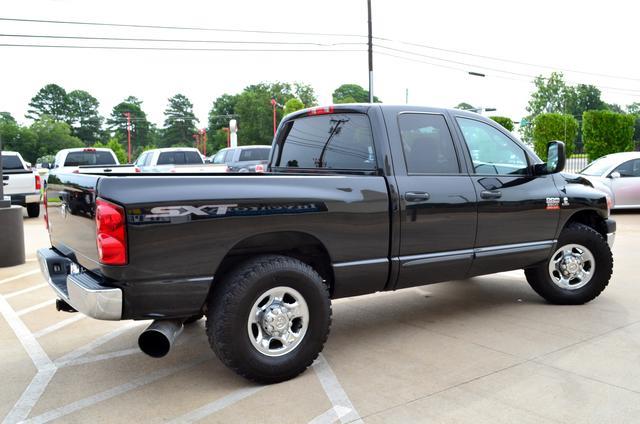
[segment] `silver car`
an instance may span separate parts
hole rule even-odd
[[[640,208],[640,152],[623,152],[604,156],[594,161],[579,173],[593,183],[595,188],[599,189],[609,195],[613,204],[612,209],[623,209]]]

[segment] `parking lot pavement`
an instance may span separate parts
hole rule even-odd
[[[148,322],[106,322],[55,311],[53,292],[44,285],[35,259],[35,249],[49,244],[42,220],[24,220],[28,263],[0,270],[0,342],[2,346],[0,413],[5,422],[178,422],[318,422],[471,422],[475,423],[606,422],[640,422],[640,287],[637,283],[636,263],[640,258],[640,214],[626,213],[613,216],[618,222],[614,273],[610,286],[598,299],[584,306],[555,306],[544,303],[526,284],[522,271],[511,272],[334,302],[334,324],[325,350],[312,368],[294,380],[271,386],[253,385],[226,369],[209,350],[202,321],[187,327],[172,352],[163,359],[151,359],[137,350],[137,337]]]

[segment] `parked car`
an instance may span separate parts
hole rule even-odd
[[[133,165],[120,165],[116,155],[110,148],[96,148],[88,147],[86,148],[73,148],[60,150],[55,156],[53,167],[53,172],[60,173],[65,173],[69,172],[78,173],[131,173],[138,172]]]
[[[164,173],[168,172],[173,173],[212,172],[225,172],[227,167],[209,165],[204,163],[203,157],[196,148],[180,147],[174,148],[166,148],[147,150],[140,155],[134,164],[142,173]]]
[[[496,122],[470,112],[420,107],[362,104],[311,108],[287,115],[281,123],[271,153],[268,173],[247,174],[122,176],[59,174],[50,179],[46,197],[63,199],[59,205],[49,204],[49,229],[52,248],[38,251],[42,271],[58,297],[58,309],[80,312],[102,320],[157,320],[138,337],[141,350],[154,357],[165,356],[185,324],[207,315],[206,331],[212,348],[224,364],[241,375],[266,384],[291,379],[312,364],[327,340],[331,319],[331,300],[523,268],[528,282],[537,293],[553,304],[582,304],[596,298],[608,284],[614,266],[610,246],[615,236],[616,222],[610,219],[607,197],[583,178],[560,173],[565,163],[564,143],[549,142],[546,164]],[[88,193],[86,208],[96,214],[57,213],[54,206],[66,211],[66,193]]]
[[[4,194],[10,197],[12,204],[20,205],[26,208],[29,218],[38,217],[40,212],[40,203],[42,195],[41,191],[42,185],[42,179],[40,175],[30,167],[28,163],[24,161],[20,153],[11,151],[2,151],[2,163]]]
[[[612,209],[621,209],[640,208],[640,152],[623,152],[604,156],[594,161],[579,173],[594,184],[594,186],[606,193],[612,198]]]
[[[211,157],[210,161],[214,164],[223,164],[227,165],[227,172],[264,172],[268,163],[271,147],[267,145],[253,145],[251,146],[242,146],[234,148],[226,148],[221,150]]]

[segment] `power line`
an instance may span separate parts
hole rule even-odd
[[[118,23],[96,22],[74,21],[48,20],[16,18],[6,18],[0,17],[0,21],[24,22],[37,23],[75,25],[115,27],[154,29],[183,30],[200,31],[226,32],[245,33],[270,34],[291,35],[318,36],[349,37],[367,37],[366,35],[343,33],[302,32],[286,31],[258,30],[250,30],[223,28],[197,27],[181,26],[157,25],[127,24]]]
[[[557,67],[553,66],[536,64],[528,62],[477,54],[459,50],[442,48],[419,43],[400,40],[395,40],[382,37],[373,37],[377,40],[424,48],[445,52],[491,60],[539,68],[553,70],[603,77],[615,79],[621,79],[640,82],[640,78],[636,78],[624,76],[575,70],[575,69]]]
[[[466,66],[473,68],[483,69],[515,76],[531,78],[537,78],[538,76],[531,74],[527,74],[504,70],[496,68],[448,59],[441,58],[414,52],[378,45],[374,45],[374,46],[396,52],[413,55],[415,56],[428,58],[434,60]],[[597,85],[597,87],[610,90],[619,91],[637,94],[640,94],[640,89],[636,89],[623,87],[614,87]],[[385,54],[382,52],[377,52],[380,54]],[[544,79],[549,79],[545,77],[541,77]],[[399,57],[405,59],[409,58]]]
[[[390,53],[382,52],[377,52],[377,54],[413,62],[425,64],[429,65],[468,73],[468,69],[464,69],[442,64],[430,62],[424,60],[406,57]],[[621,92],[630,96],[636,97],[640,97],[640,90],[629,89],[625,88],[596,85],[597,88],[602,89]],[[509,77],[501,75],[492,75],[492,77],[507,80],[519,82],[526,84],[532,84],[532,80],[526,81],[526,80]],[[474,65],[469,65],[472,66],[479,67]],[[544,76],[543,79],[547,79]]]
[[[120,50],[138,50],[161,51],[208,51],[231,52],[364,52],[367,50],[361,49],[270,49],[256,48],[250,49],[228,48],[197,48],[175,47],[147,47],[125,46],[109,46],[71,45],[28,44],[0,43],[0,47],[22,47],[45,48],[85,49]]]
[[[86,40],[109,41],[122,41],[145,42],[166,42],[189,43],[208,43],[231,44],[246,44],[301,45],[326,46],[325,47],[351,45],[365,45],[361,42],[343,42],[331,43],[309,42],[270,41],[250,41],[228,40],[205,40],[183,39],[169,39],[145,38],[102,37],[74,36],[43,35],[25,34],[0,34],[0,37],[50,39]]]

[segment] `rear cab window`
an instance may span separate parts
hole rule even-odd
[[[240,153],[239,161],[264,161],[269,159],[270,148],[249,148],[247,149],[242,149]]]
[[[63,166],[76,166],[99,165],[116,165],[117,163],[112,153],[107,151],[94,151],[86,150],[82,151],[72,152],[68,153]]]
[[[199,164],[203,164],[202,158],[197,152],[191,151],[176,151],[174,152],[161,152],[158,159],[157,164],[160,165],[172,165]]]
[[[371,171],[377,168],[374,144],[371,127],[368,116],[358,113],[344,113],[340,114],[329,114],[303,117],[287,122],[277,143],[277,149],[274,167],[281,169],[298,170],[318,170]]]
[[[24,170],[25,168],[23,164],[17,155],[2,155],[1,160],[2,158],[2,170]]]

